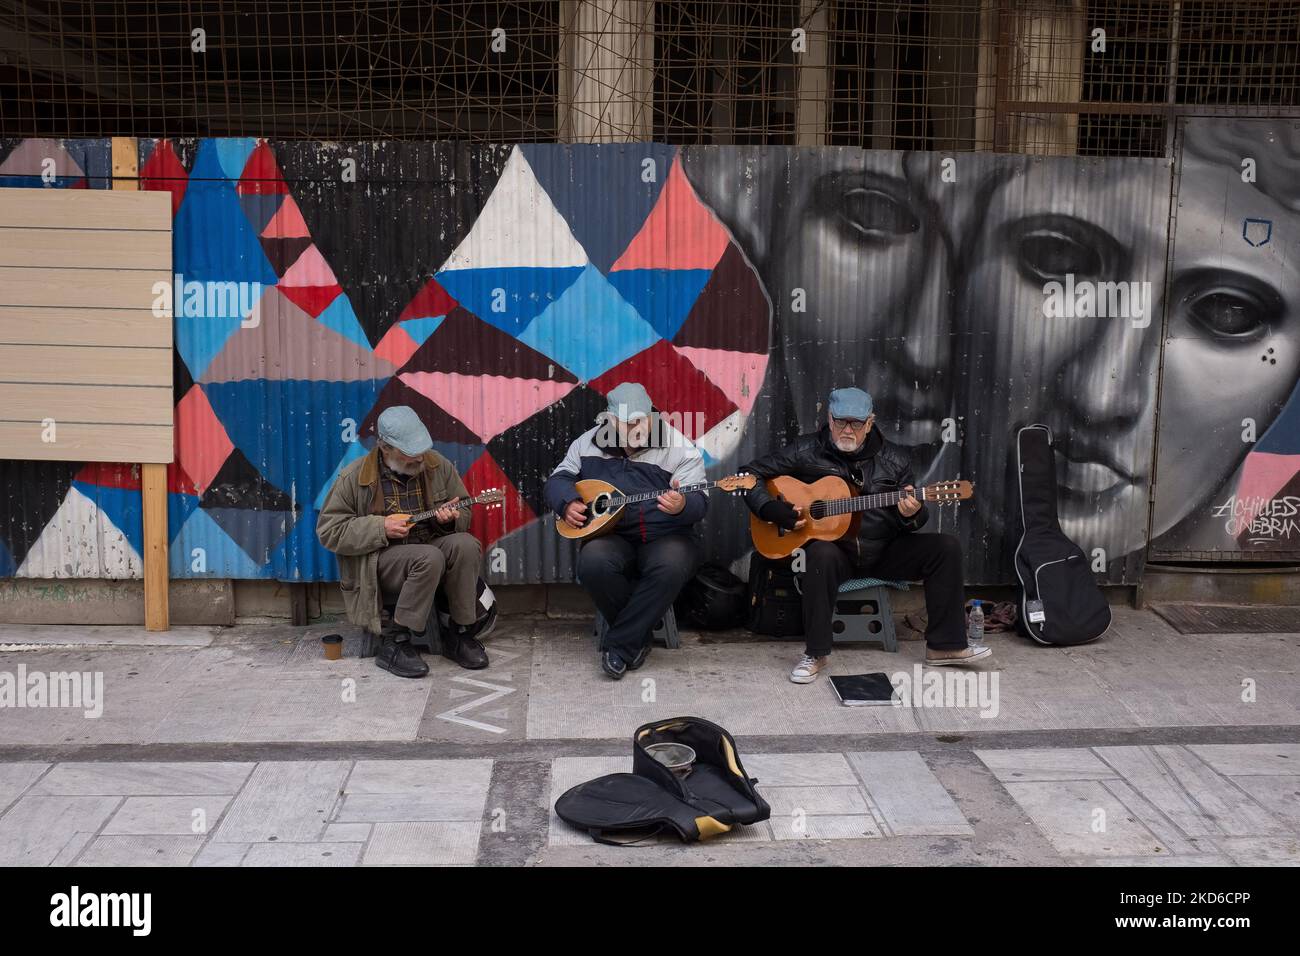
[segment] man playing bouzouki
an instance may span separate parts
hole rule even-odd
[[[375,664],[399,677],[423,677],[429,670],[410,640],[425,631],[433,611],[436,592],[441,586],[447,599],[452,625],[441,637],[442,654],[466,669],[480,669],[488,665],[486,650],[473,633],[477,623],[477,589],[481,560],[481,545],[468,531],[472,514],[458,505],[469,495],[453,464],[434,450],[431,437],[415,411],[407,406],[392,406],[377,416],[377,446],[367,455],[343,469],[328,495],[317,522],[317,535],[324,547],[338,555],[340,581],[349,620],[384,638]],[[412,525],[408,516],[436,508],[430,519]],[[381,608],[384,603],[396,605],[391,620],[381,624]]]
[[[990,650],[968,648],[965,629],[962,559],[959,539],[949,534],[915,534],[929,520],[927,505],[910,496],[885,509],[862,511],[858,529],[835,541],[812,540],[803,545],[807,562],[801,590],[806,651],[789,676],[794,683],[811,683],[828,662],[832,647],[832,618],[838,587],[848,579],[865,576],[923,581],[928,618],[926,663],[933,665],[967,664],[988,657]],[[913,491],[913,476],[907,453],[875,430],[871,396],[857,387],[831,391],[827,424],[815,434],[801,436],[794,444],[751,462],[744,470],[764,480],[785,475],[808,483],[830,475],[842,478],[865,494]],[[803,528],[807,519],[802,510],[773,496],[761,480],[746,496],[747,505],[761,519],[789,531]]]
[[[656,442],[651,400],[641,384],[623,382],[606,395],[608,404],[599,424],[577,438],[544,486],[545,503],[570,527],[579,528],[591,517],[575,485],[579,480],[599,478],[628,495],[662,490],[656,497],[628,505],[609,534],[584,541],[577,559],[578,580],[592,598],[608,625],[601,649],[601,669],[615,681],[641,666],[650,652],[653,628],[674,602],[683,585],[693,576],[701,556],[694,526],[707,512],[708,502],[705,491],[682,494],[673,489],[705,480],[702,454],[687,438],[673,431],[671,441]]]

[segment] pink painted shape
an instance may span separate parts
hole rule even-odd
[[[178,460],[185,473],[192,479],[197,490],[204,491],[229,456],[234,447],[201,388],[195,386],[190,389],[177,405],[175,411],[175,442]]]
[[[714,349],[675,347],[677,351],[708,378],[744,415],[748,416],[763,384],[768,358],[766,353],[757,354]]]
[[[515,378],[501,376],[435,372],[412,372],[399,375],[400,380],[452,414],[485,442],[531,416],[536,412],[560,399],[575,387],[575,383]]]
[[[419,344],[398,324],[394,324],[386,333],[374,350],[375,355],[390,362],[397,368],[401,368],[419,348]]]
[[[284,287],[329,287],[338,285],[337,279],[316,246],[312,244],[307,247],[280,280],[278,285]]]
[[[261,235],[266,238],[295,238],[308,237],[310,233],[299,208],[290,194],[283,201],[279,209],[265,228]]]
[[[637,269],[713,269],[720,259],[729,242],[728,235],[712,214],[699,200],[681,168],[681,161],[679,157],[674,163],[657,203],[635,238],[613,266],[610,271]]]
[[[1256,452],[1247,455],[1236,491],[1238,499],[1249,501],[1255,499],[1268,502],[1300,472],[1300,455],[1286,455]]]

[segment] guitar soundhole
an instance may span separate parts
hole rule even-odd
[[[825,502],[819,500],[813,502],[809,507],[809,516],[814,520],[819,520],[825,517],[826,509]]]
[[[590,509],[593,517],[599,517],[605,515],[609,509],[609,494],[600,494],[591,503]]]

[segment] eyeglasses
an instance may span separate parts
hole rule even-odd
[[[867,420],[855,419],[844,419],[832,418],[831,421],[834,427],[840,430],[848,430],[857,431],[862,429],[867,425]]]

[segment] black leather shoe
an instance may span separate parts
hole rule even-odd
[[[614,651],[607,651],[602,652],[601,659],[602,670],[610,677],[615,680],[622,679],[627,669],[627,665]]]
[[[652,642],[647,642],[638,652],[631,662],[626,665],[627,669],[634,671],[639,669],[646,661],[652,650]]]
[[[463,668],[475,670],[486,668],[489,663],[488,655],[483,644],[475,638],[467,636],[458,628],[451,633],[442,635],[442,654]]]
[[[385,636],[382,644],[375,656],[377,666],[397,676],[407,678],[418,678],[427,675],[429,671],[428,666],[408,641],[399,641],[391,636]]]

